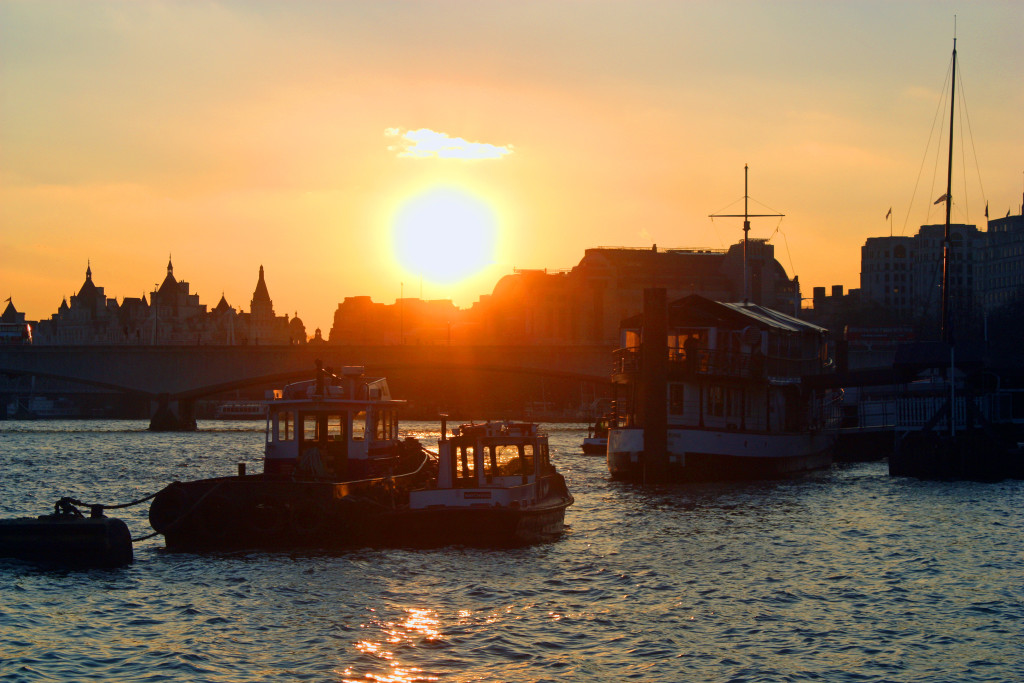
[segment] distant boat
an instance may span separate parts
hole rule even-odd
[[[261,420],[266,418],[267,414],[267,410],[266,403],[262,401],[231,401],[220,404],[217,408],[213,419],[220,420]]]
[[[613,419],[611,415],[606,414],[599,417],[588,429],[588,436],[583,439],[582,446],[583,453],[589,455],[605,455],[607,451],[608,435],[609,429]]]

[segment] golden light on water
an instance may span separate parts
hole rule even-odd
[[[454,284],[481,271],[494,262],[498,227],[495,213],[489,204],[478,196],[455,186],[435,186],[411,197],[399,205],[392,222],[393,252],[400,267],[412,277],[421,277],[434,283],[446,285]]]
[[[403,644],[415,646],[425,640],[434,640],[440,638],[440,620],[436,612],[430,609],[408,608],[405,620],[400,623],[388,622],[381,625],[382,639],[378,641],[363,639],[356,643],[355,647],[360,653],[389,663],[389,672],[380,674],[370,673],[354,678],[354,671],[351,666],[342,672],[344,683],[355,683],[359,681],[370,681],[378,683],[409,683],[439,680],[435,677],[424,674],[422,669],[404,666],[396,660],[393,649]]]

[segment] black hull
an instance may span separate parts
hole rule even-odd
[[[452,544],[499,546],[535,543],[555,537],[562,531],[565,508],[572,502],[571,497],[529,509],[448,509],[408,510],[408,492],[382,480],[344,483],[301,481],[263,475],[253,475],[171,484],[157,495],[150,509],[150,523],[164,538],[168,550],[197,551],[247,549],[287,550],[300,549],[333,549],[369,546],[426,546]]]
[[[932,432],[911,432],[899,440],[896,450],[889,456],[889,472],[891,476],[903,476],[929,480],[997,481],[1005,479],[1024,479],[1024,451],[1014,439],[975,429],[954,435]]]
[[[64,566],[113,568],[129,565],[133,560],[132,538],[126,525],[122,520],[111,518],[80,518],[61,515],[53,515],[34,518],[0,520],[0,557],[9,557],[32,561],[59,564]]]

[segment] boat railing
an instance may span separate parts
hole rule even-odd
[[[720,349],[689,349],[669,348],[669,371],[692,375],[738,377],[798,377],[822,371],[818,357],[811,359],[766,356],[758,352],[737,352]],[[614,353],[613,374],[634,374],[640,372],[640,350],[637,346],[617,349]]]
[[[948,428],[947,413],[948,396],[925,396],[901,397],[896,400],[896,427],[902,430],[918,431],[931,422],[934,429],[941,430]],[[1004,402],[998,393],[971,397],[961,395],[953,399],[952,420],[954,428],[966,429],[972,421],[968,419],[968,401],[972,402],[974,408],[984,420],[991,422],[999,422],[1007,419],[1004,408]]]

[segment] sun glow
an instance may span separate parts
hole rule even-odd
[[[401,267],[411,275],[417,275],[439,284],[454,284],[483,270],[495,261],[497,222],[493,211],[486,202],[462,190],[451,187],[436,187],[412,197],[400,205],[393,220],[394,253]]]

